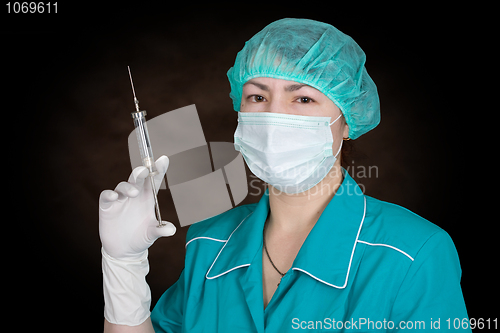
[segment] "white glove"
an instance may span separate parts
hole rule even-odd
[[[152,193],[148,169],[142,166],[133,170],[128,181],[119,183],[114,191],[105,190],[101,193],[99,201],[99,231],[102,244],[102,254],[103,284],[105,303],[104,316],[110,323],[133,326],[139,325],[148,318],[151,298],[149,287],[145,280],[149,267],[147,257],[148,249],[158,237],[174,235],[176,227],[167,221],[164,226],[159,229],[154,210],[154,199]],[[155,177],[155,186],[158,190],[162,180],[167,170],[169,163],[168,157],[162,155],[156,162],[158,173]]]

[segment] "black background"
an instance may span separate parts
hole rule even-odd
[[[183,106],[196,104],[207,141],[232,141],[237,118],[231,103],[226,73],[245,41],[272,21],[286,17],[308,18],[330,23],[355,39],[367,55],[367,69],[380,91],[382,122],[377,128],[354,142],[357,153],[352,156],[355,166],[378,166],[378,177],[356,179],[366,187],[367,195],[402,205],[445,229],[454,240],[462,265],[462,287],[470,318],[498,318],[498,301],[497,193],[497,141],[495,134],[498,128],[495,81],[496,55],[495,31],[487,15],[495,8],[412,4],[390,6],[307,2],[276,5],[261,2],[220,5],[191,3],[170,5],[133,2],[102,5],[76,1],[58,4],[58,14],[7,14],[7,6],[1,7],[2,87],[0,101],[3,123],[3,179],[4,193],[3,272],[7,279],[4,297],[10,318],[21,327],[47,327],[55,331],[101,331],[103,319],[102,277],[100,269],[100,242],[98,232],[98,196],[103,189],[112,189],[131,172],[126,138],[134,126],[129,114],[134,108],[126,66],[131,65],[140,106],[148,111],[148,119]],[[148,276],[154,303],[177,278],[183,267],[185,228],[180,228],[168,189],[159,195],[163,218],[179,226],[176,237],[158,240],[150,250],[151,271]],[[251,195],[243,203],[255,202],[259,198]]]

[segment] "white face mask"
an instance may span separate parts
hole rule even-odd
[[[331,117],[321,117],[303,116],[264,112],[238,112],[238,125],[234,135],[235,149],[241,152],[249,168],[257,177],[283,192],[290,194],[304,192],[318,184],[331,170],[342,147],[342,140],[335,156],[332,151],[333,139],[330,126],[338,120],[341,115],[330,124]]]

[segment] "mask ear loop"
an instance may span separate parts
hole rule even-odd
[[[334,124],[342,115],[341,113],[333,122],[329,124],[330,126]],[[349,138],[343,138],[343,141],[348,141],[352,139]]]
[[[339,118],[340,120],[341,115],[342,117],[342,112],[333,122],[329,124],[330,126],[334,124]]]
[[[338,151],[335,156],[336,159],[339,154],[341,150],[343,142],[343,140],[342,140]],[[342,112],[333,122],[329,124],[330,126],[334,124],[337,120],[341,118],[342,114]]]
[[[343,140],[340,141],[341,143],[338,151],[334,157],[335,157],[336,159],[339,154],[342,148],[343,142]]]

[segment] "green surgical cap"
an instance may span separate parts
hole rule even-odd
[[[271,23],[251,38],[237,55],[234,66],[227,72],[231,88],[230,96],[233,101],[234,109],[239,112],[241,102],[243,85],[250,79],[258,77],[267,77],[283,79],[307,84],[319,90],[329,98],[341,109],[349,127],[349,138],[355,139],[377,126],[380,121],[380,110],[379,99],[376,86],[368,74],[364,66],[366,58],[364,53],[354,40],[329,24],[307,19],[286,18]]]

